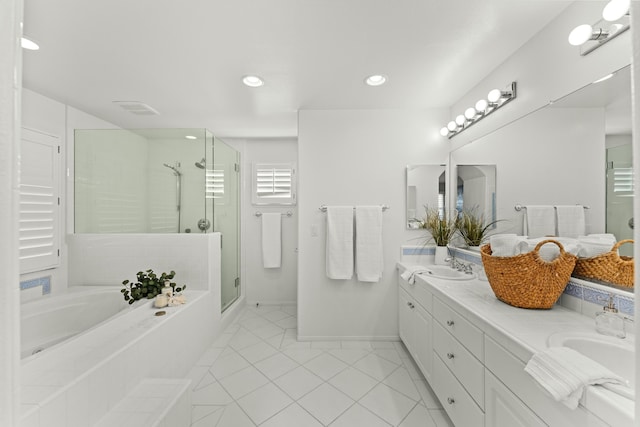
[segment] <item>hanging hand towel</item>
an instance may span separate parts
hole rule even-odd
[[[553,206],[542,206],[530,205],[526,206],[524,228],[524,235],[532,238],[548,236],[555,236],[555,212]]]
[[[586,234],[585,215],[583,206],[579,205],[573,206],[556,206],[557,223],[558,233],[558,237],[568,237],[577,238],[582,235]]]
[[[281,268],[281,217],[282,217],[280,213],[262,213],[262,246],[263,264],[264,268]]]
[[[359,281],[366,282],[378,282],[382,276],[383,268],[382,222],[382,210],[381,206],[357,206],[355,210],[356,222],[356,274]]]
[[[577,408],[586,386],[606,383],[625,384],[623,379],[603,366],[569,347],[551,347],[545,351],[534,354],[525,367],[525,371],[531,375],[540,385],[552,395],[554,399],[573,409]]]
[[[326,273],[328,278],[342,280],[351,279],[353,275],[354,265],[354,246],[353,235],[354,231],[353,222],[353,206],[327,206],[327,213],[326,242]]]

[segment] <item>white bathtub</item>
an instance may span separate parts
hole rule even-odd
[[[120,287],[102,286],[77,286],[69,288],[64,294],[54,295],[23,304],[21,308],[21,352],[22,358],[28,357],[64,341],[80,333],[87,331],[126,310],[133,309],[123,298]]]

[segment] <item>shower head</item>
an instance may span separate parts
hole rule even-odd
[[[198,162],[195,162],[195,166],[201,169],[205,169],[206,162],[205,158],[202,158],[202,160]]]
[[[173,172],[175,176],[180,176],[182,175],[180,171],[177,168],[177,167],[172,166],[166,163],[163,163],[163,167],[164,166],[171,169]]]

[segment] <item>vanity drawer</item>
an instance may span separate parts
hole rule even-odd
[[[480,362],[450,334],[439,324],[435,323],[433,328],[434,338],[434,350],[460,382],[466,390],[480,407],[484,409],[484,365]]]
[[[415,299],[428,313],[432,313],[432,302],[433,298],[431,292],[429,292],[426,285],[420,281],[416,281],[416,283],[413,289],[413,295]]]
[[[472,398],[449,370],[437,354],[434,354],[432,380],[432,387],[439,400],[456,427],[480,427],[484,426],[484,413],[476,404]]]
[[[581,406],[573,410],[556,401],[528,374],[524,370],[525,364],[487,335],[486,340],[486,368],[490,371],[528,407],[550,427],[580,426],[597,427],[613,426],[620,427],[633,425],[632,421],[626,422],[622,420],[611,422],[607,424]]]
[[[433,316],[444,328],[448,332],[452,335],[480,361],[484,362],[483,337],[483,332],[466,319],[459,314],[436,297],[433,300]]]

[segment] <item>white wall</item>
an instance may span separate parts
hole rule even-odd
[[[416,230],[405,230],[405,169],[408,164],[444,164],[450,145],[438,135],[439,126],[448,116],[444,109],[414,111],[403,110],[303,110],[299,112],[299,133],[298,146],[299,186],[298,209],[299,215],[298,332],[300,339],[385,339],[398,337],[397,308],[397,289],[395,275],[395,264],[399,258],[400,246],[423,234]],[[384,271],[381,281],[377,283],[363,283],[356,280],[331,280],[326,277],[325,262],[325,234],[326,214],[317,209],[322,205],[367,205],[384,204],[391,206],[383,215]]]
[[[3,237],[0,241],[0,424],[8,427],[19,425],[20,411],[19,295],[18,277],[19,273],[18,253],[19,187],[19,155],[20,151],[22,51],[20,43],[23,4],[22,0],[0,1],[0,53],[2,57],[0,64],[0,233]]]
[[[451,164],[496,164],[497,219],[507,220],[498,224],[499,231],[523,234],[523,212],[515,212],[514,205],[566,205],[579,204],[591,207],[586,212],[587,233],[603,233],[605,225],[605,195],[606,183],[603,168],[605,161],[604,109],[569,108],[554,108],[541,110],[451,153]]]
[[[297,299],[297,287],[298,259],[297,255],[298,237],[298,206],[255,206],[251,205],[252,183],[252,163],[297,163],[298,147],[297,140],[289,138],[271,139],[240,139],[226,138],[223,140],[241,153],[242,219],[241,269],[243,292],[249,304],[286,304],[295,303]],[[261,238],[261,219],[254,214],[258,212],[276,212],[285,213],[290,211],[294,214],[290,217],[282,216],[282,267],[277,269],[264,269],[262,261]]]

